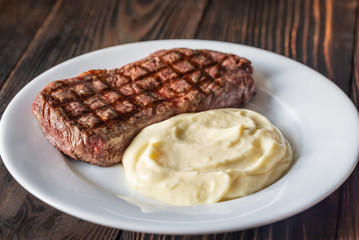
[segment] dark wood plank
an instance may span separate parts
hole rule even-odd
[[[359,3],[358,1],[356,8],[357,9],[356,14],[356,22],[355,26],[356,32],[354,42],[355,46],[352,66],[353,64],[352,73],[352,78],[351,93],[350,95],[358,110],[359,110]]]
[[[56,0],[48,0],[50,1],[43,0],[29,1],[16,0],[12,1],[0,1],[0,47],[1,51],[0,58],[0,87],[2,86],[5,80],[20,57],[26,50],[29,44],[54,5]]]
[[[338,227],[337,233],[338,232],[339,239],[359,239],[359,185],[358,187],[359,179],[359,168],[357,167],[354,171],[350,178],[346,181],[341,189],[340,201],[341,203],[339,210]]]
[[[122,10],[118,16],[117,26],[116,29],[118,32],[119,43],[133,42],[134,41],[160,39],[193,38],[208,2],[207,0],[193,1],[164,1],[158,0],[150,2],[148,1],[133,1],[128,0],[120,2],[118,7]]]
[[[341,189],[341,194],[340,198],[341,204],[339,210],[338,239],[359,239],[359,167],[357,166],[354,170],[353,174],[349,178],[343,185]],[[352,67],[352,79],[351,92],[350,96],[359,111],[359,3],[357,3],[356,10],[356,22],[355,27],[356,31],[354,44],[355,46]]]
[[[67,237],[74,239],[114,239],[119,235],[119,230],[107,228],[78,219],[53,209],[42,202],[33,197],[20,187],[16,186],[16,194],[12,195],[6,197],[6,201],[10,201],[10,203],[3,203],[0,205],[7,207],[6,212],[3,208],[0,211],[2,214],[0,218],[0,239],[49,239],[50,235],[52,239],[63,239]],[[13,206],[12,210],[8,209]],[[20,194],[22,198],[18,198]],[[21,201],[21,205],[19,204],[19,200]],[[15,198],[9,198],[13,196]]]

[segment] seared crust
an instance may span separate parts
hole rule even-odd
[[[166,50],[162,50],[136,62],[126,65],[119,69],[105,70],[92,70],[81,74],[77,77],[53,82],[49,84],[37,95],[33,104],[33,112],[48,140],[64,153],[75,159],[88,162],[95,165],[108,166],[120,162],[124,151],[138,132],[146,126],[166,119],[177,114],[218,108],[239,106],[247,103],[254,92],[254,81],[252,77],[253,70],[249,60],[230,54],[226,54],[209,50],[194,50],[181,48]]]

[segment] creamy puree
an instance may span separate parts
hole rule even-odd
[[[145,128],[133,141],[126,151],[123,157],[123,163],[128,183],[139,192],[148,197],[173,205],[190,205],[206,203],[213,203],[240,197],[256,192],[277,181],[289,167],[292,161],[292,151],[291,147],[277,128],[265,117],[253,111],[242,109],[218,109],[192,114],[182,114]]]

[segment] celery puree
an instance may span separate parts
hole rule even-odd
[[[260,114],[250,110],[229,108],[225,109],[211,110],[193,114],[184,114],[173,117],[167,120],[147,127],[136,137],[126,151],[123,157],[123,163],[128,184],[145,196],[173,205],[190,205],[206,203],[213,203],[240,197],[256,192],[277,181],[289,167],[292,161],[293,156],[291,147],[277,128],[273,126],[269,120]]]

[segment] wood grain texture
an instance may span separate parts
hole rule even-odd
[[[359,168],[358,165],[351,175],[341,188],[339,213],[338,222],[338,239],[359,239],[359,172]],[[352,73],[352,80],[351,91],[350,96],[354,103],[357,109],[359,110],[359,43],[359,1],[356,6],[356,17],[354,45],[353,58],[351,73]]]
[[[42,1],[44,0],[29,1],[16,0],[12,1],[0,1],[0,47],[1,51],[0,58],[0,87],[1,87],[19,58],[26,50],[36,32],[43,22],[54,3],[56,0]],[[27,14],[31,11],[31,15]]]
[[[274,0],[270,1],[252,0],[229,0],[225,2],[219,0],[179,1],[139,1],[110,1],[94,0],[89,3],[83,0],[76,1],[58,0],[10,1],[0,0],[0,46],[3,51],[0,55],[0,117],[10,101],[21,88],[39,74],[59,63],[89,51],[124,43],[156,39],[189,38],[218,40],[243,44],[269,50],[291,58],[303,63],[325,75],[350,96],[359,110],[359,33],[358,0]],[[56,210],[32,196],[15,181],[0,160],[0,233],[0,239],[144,239],[180,240],[203,239],[323,239],[359,239],[359,170],[358,166],[343,186],[317,205],[295,216],[269,225],[237,232],[190,236],[176,236],[139,233],[110,228],[86,222]]]
[[[353,100],[353,101],[359,111],[359,0],[356,6],[356,21],[355,26],[356,32],[355,30],[354,49],[354,53],[353,57],[351,73],[352,77],[351,93],[350,96]]]
[[[159,0],[153,1],[121,1],[118,6],[119,12],[116,29],[118,35],[119,43],[124,43],[144,40],[163,39],[186,38],[193,38],[198,27],[198,24],[202,17],[208,1],[206,0],[192,1],[163,1]]]

